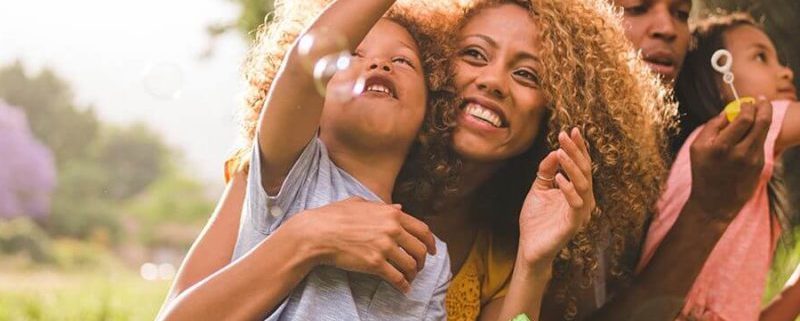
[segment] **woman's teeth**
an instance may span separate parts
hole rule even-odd
[[[380,85],[372,85],[368,87],[366,91],[375,92],[379,92],[384,93],[390,96],[394,96],[393,95],[392,91],[388,88],[384,86]]]
[[[466,113],[470,115],[486,122],[494,126],[494,127],[501,128],[502,124],[500,117],[495,112],[491,110],[474,103],[469,103],[464,109]]]

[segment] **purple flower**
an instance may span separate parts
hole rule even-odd
[[[55,187],[56,179],[56,169],[51,151],[34,137],[28,126],[26,115],[23,111],[0,100],[0,219],[27,216],[41,218],[47,215],[50,209],[50,197]]]

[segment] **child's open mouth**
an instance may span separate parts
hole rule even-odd
[[[390,98],[397,99],[396,91],[395,87],[393,83],[388,77],[380,75],[372,75],[366,80],[363,91],[360,95],[368,96]]]

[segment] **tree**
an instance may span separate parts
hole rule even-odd
[[[141,192],[159,177],[165,173],[165,167],[170,158],[170,151],[162,141],[160,137],[143,124],[138,123],[126,128],[109,127],[97,144],[93,154],[95,164],[106,173],[106,179],[104,193],[110,200],[122,200],[130,198]]]
[[[71,90],[66,83],[49,70],[45,69],[36,76],[28,77],[20,61],[9,66],[0,68],[0,98],[12,105],[19,106],[27,115],[33,134],[53,151],[57,164],[61,165],[72,159],[86,157],[90,144],[97,138],[99,123],[91,107],[79,107],[74,104]]]
[[[235,3],[240,9],[239,15],[232,21],[214,24],[207,26],[207,33],[210,37],[209,47],[199,57],[206,58],[213,55],[214,47],[214,43],[217,37],[232,31],[238,32],[246,41],[251,42],[255,39],[257,29],[261,25],[271,20],[271,14],[274,9],[274,0],[226,0]]]
[[[5,219],[20,216],[28,216],[38,219],[42,219],[50,212],[50,197],[55,185],[56,171],[53,158],[50,150],[35,138],[29,129],[25,113],[19,108],[11,106],[0,99],[0,156],[0,189],[0,217]]]

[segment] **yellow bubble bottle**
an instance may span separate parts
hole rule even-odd
[[[752,97],[742,97],[742,98],[732,101],[728,104],[726,106],[723,111],[724,111],[725,115],[729,122],[733,122],[733,121],[739,114],[741,110],[741,104],[746,103],[755,104],[756,100]]]

